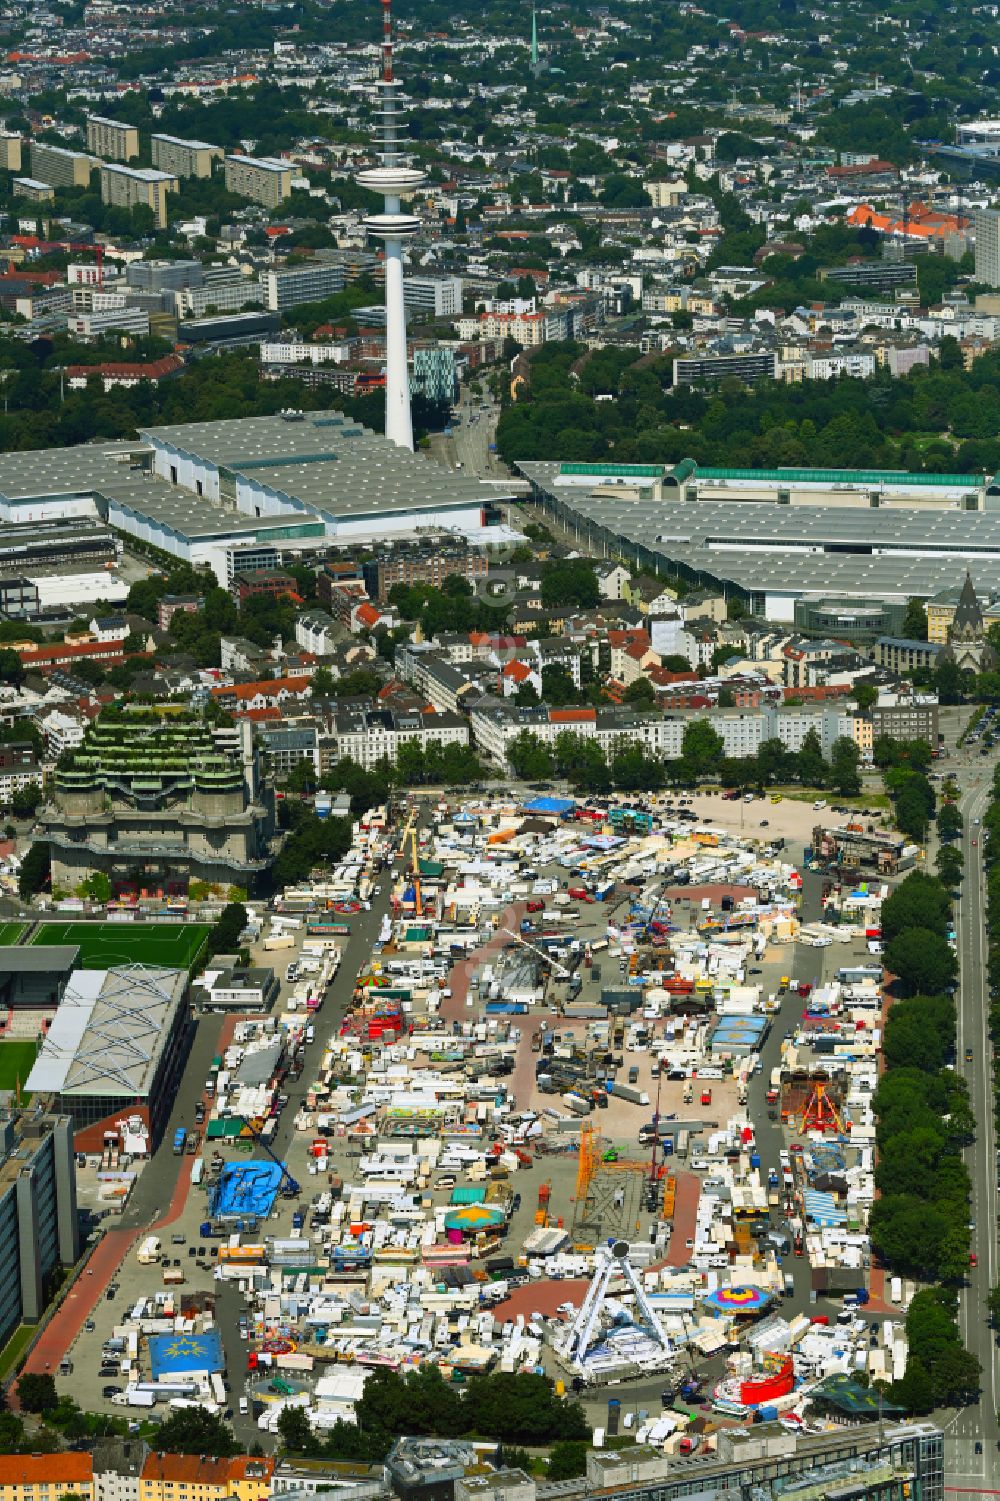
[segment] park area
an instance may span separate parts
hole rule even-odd
[[[79,947],[81,968],[102,969],[118,965],[134,963],[183,969],[189,968],[201,950],[210,927],[204,924],[136,923],[48,922],[40,926],[32,941],[36,945],[70,945]]]

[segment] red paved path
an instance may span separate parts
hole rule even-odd
[[[692,1252],[686,1245],[687,1240],[694,1238],[700,1192],[700,1179],[694,1173],[682,1172],[676,1174],[675,1208],[672,1233],[666,1259],[666,1265],[677,1267],[688,1265]]]
[[[86,1268],[76,1279],[59,1309],[39,1336],[25,1363],[24,1370],[31,1373],[55,1372],[60,1362],[69,1351],[135,1243],[146,1234],[166,1228],[179,1218],[185,1208],[195,1158],[185,1156],[179,1164],[176,1184],[166,1210],[160,1218],[145,1229],[115,1229],[106,1233],[90,1257]],[[241,1016],[228,1016],[220,1029],[217,1047],[220,1052],[228,1046]],[[16,1408],[16,1392],[12,1389],[8,1395],[9,1404]]]

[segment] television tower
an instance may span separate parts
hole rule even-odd
[[[381,0],[383,20],[379,149],[380,166],[358,173],[358,184],[384,196],[384,212],[368,216],[363,223],[368,234],[384,241],[385,255],[386,355],[386,436],[398,446],[413,451],[413,438],[407,360],[406,318],[403,277],[402,243],[421,227],[418,217],[401,212],[401,196],[420,187],[426,179],[423,172],[408,165],[399,143],[399,125],[402,112],[398,81],[394,75],[391,0]]]

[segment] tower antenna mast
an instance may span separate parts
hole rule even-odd
[[[402,248],[403,241],[415,235],[421,226],[418,216],[401,211],[402,196],[414,193],[426,181],[423,171],[408,165],[408,157],[400,147],[401,96],[395,75],[391,0],[381,0],[383,21],[381,51],[379,166],[358,173],[358,184],[384,197],[384,211],[367,217],[363,223],[369,236],[383,241],[385,261],[386,352],[386,436],[400,448],[414,449],[408,372]]]

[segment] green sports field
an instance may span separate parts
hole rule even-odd
[[[25,922],[0,922],[0,947],[15,945],[26,926]]]
[[[185,969],[189,967],[197,955],[209,930],[206,924],[54,922],[41,924],[32,941],[35,945],[74,945],[80,948],[80,963],[83,968],[104,969],[116,964],[139,963]]]
[[[7,1040],[0,1043],[0,1090],[14,1090],[19,1080],[22,1092],[35,1060],[36,1044],[34,1040]]]

